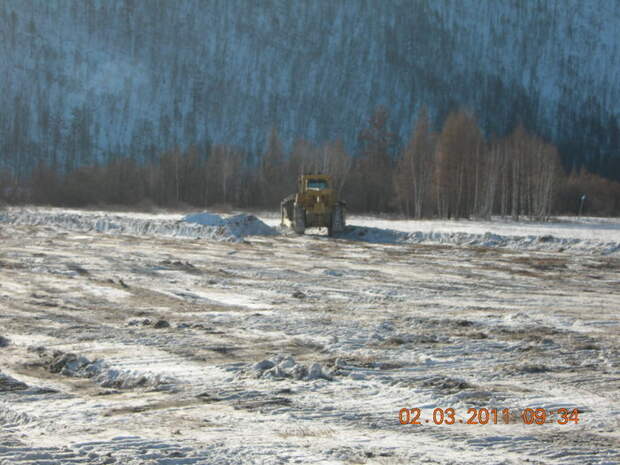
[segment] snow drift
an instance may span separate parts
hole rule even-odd
[[[242,238],[245,236],[268,235],[273,235],[277,234],[276,230],[269,226],[253,215],[244,213],[225,218],[206,212],[202,213],[188,215],[184,218],[184,222],[198,224],[204,226],[217,227],[219,232],[238,238]]]
[[[370,227],[351,226],[344,232],[337,235],[338,238],[365,242],[394,244],[405,243],[413,244],[426,243],[484,247],[495,247],[513,249],[536,250],[544,250],[556,252],[566,250],[591,253],[599,253],[605,255],[620,254],[620,242],[614,241],[591,240],[576,238],[558,237],[551,234],[519,236],[496,234],[488,231],[484,233],[475,233],[452,231],[418,231],[410,232]]]
[[[183,219],[159,218],[154,215],[150,217],[115,214],[108,214],[100,212],[74,212],[58,210],[12,209],[0,215],[0,222],[17,225],[42,226],[82,232],[97,232],[111,234],[166,236],[192,238],[234,242],[243,240],[245,236],[277,234],[276,230],[267,225],[253,215],[247,214],[240,214],[226,218],[206,212],[187,216]]]

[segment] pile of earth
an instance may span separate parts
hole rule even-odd
[[[24,383],[15,379],[8,375],[0,372],[0,393],[3,392],[15,391],[24,390],[29,387]]]
[[[157,374],[140,372],[133,370],[125,370],[112,368],[108,363],[101,359],[91,360],[81,355],[59,351],[50,351],[40,347],[35,350],[43,360],[46,368],[52,373],[57,373],[64,376],[84,378],[89,378],[102,387],[122,389],[147,388],[158,390],[171,390],[176,383],[175,379]]]
[[[279,354],[269,359],[265,359],[254,364],[247,372],[251,377],[266,379],[283,379],[288,378],[307,381],[320,379],[331,380],[331,375],[325,371],[319,363],[313,363],[309,366],[296,362],[292,356],[283,355]]]

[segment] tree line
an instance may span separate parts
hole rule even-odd
[[[547,219],[551,214],[577,213],[582,206],[587,214],[620,215],[620,184],[583,170],[567,172],[562,166],[557,148],[519,125],[504,138],[485,137],[472,114],[464,110],[454,111],[448,115],[439,131],[434,130],[427,111],[421,110],[407,143],[398,148],[395,134],[390,130],[388,110],[379,106],[359,134],[359,150],[349,154],[341,140],[318,145],[299,139],[287,152],[275,128],[270,131],[263,153],[255,154],[227,145],[192,145],[187,150],[174,149],[140,162],[130,155],[115,156],[105,163],[95,163],[69,168],[48,162],[40,162],[26,178],[7,171],[0,173],[0,199],[10,203],[28,203],[70,206],[125,205],[135,207],[190,207],[278,208],[281,199],[295,190],[297,175],[305,173],[330,173],[334,178],[335,188],[350,210],[356,212],[392,212],[415,218],[489,218],[493,215]]]

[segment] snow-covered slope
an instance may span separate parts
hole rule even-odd
[[[428,105],[438,123],[453,107],[464,106],[473,109],[489,132],[509,130],[519,121],[561,145],[564,155],[579,158],[592,157],[592,166],[605,171],[606,157],[616,155],[620,134],[618,121],[620,90],[619,2],[604,0],[533,0],[525,2],[462,0],[390,0],[294,1],[213,0],[207,1],[6,0],[0,3],[0,70],[3,80],[0,104],[11,111],[0,113],[0,150],[4,163],[24,170],[38,159],[83,163],[116,152],[146,159],[161,150],[207,141],[236,144],[252,150],[262,149],[268,130],[275,125],[288,143],[297,137],[317,141],[341,138],[354,150],[357,134],[377,104],[389,107],[393,128],[403,139],[408,136],[420,105]]]

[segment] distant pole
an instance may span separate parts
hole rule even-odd
[[[581,217],[584,203],[587,198],[585,194],[582,194],[580,197],[580,201],[578,217]]]

